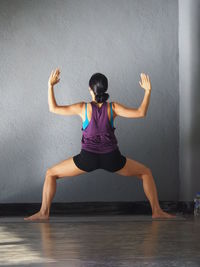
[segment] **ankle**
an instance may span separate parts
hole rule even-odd
[[[49,216],[49,209],[40,209],[40,213],[44,216]]]
[[[162,211],[161,207],[156,207],[152,209],[152,214],[156,214]]]

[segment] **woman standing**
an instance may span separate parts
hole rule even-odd
[[[142,180],[144,191],[150,203],[152,210],[152,218],[170,218],[176,216],[163,211],[160,207],[155,183],[150,168],[136,161],[121,154],[115,134],[114,119],[118,116],[129,118],[136,118],[145,117],[149,103],[151,90],[151,83],[148,75],[141,73],[141,81],[139,81],[140,86],[145,90],[145,95],[141,105],[138,109],[126,107],[118,102],[107,102],[110,94],[106,93],[108,87],[108,81],[105,75],[98,73],[93,74],[89,81],[89,89],[92,99],[90,103],[80,102],[65,106],[58,106],[55,100],[53,89],[54,85],[59,82],[60,69],[51,72],[48,83],[48,90],[49,111],[61,115],[79,115],[83,120],[82,128],[81,153],[64,160],[48,169],[46,173],[43,189],[42,202],[40,210],[31,216],[23,218],[26,220],[44,220],[49,219],[50,209],[51,203],[56,192],[56,180],[62,178],[80,175],[84,173],[93,171],[99,168],[125,176],[135,176]]]

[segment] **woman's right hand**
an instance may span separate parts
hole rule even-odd
[[[56,70],[51,72],[48,82],[49,87],[50,86],[53,86],[54,85],[60,81],[59,74],[60,76],[60,71],[58,67]]]
[[[141,73],[141,77],[142,83],[140,80],[139,82],[140,86],[146,90],[146,91],[150,92],[151,90],[151,84],[149,76],[144,73]]]

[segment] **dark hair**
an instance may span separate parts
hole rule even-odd
[[[95,95],[95,99],[97,103],[99,103],[106,102],[109,97],[109,94],[104,92],[108,91],[107,90],[108,86],[108,80],[106,76],[100,73],[96,73],[92,75],[89,81],[89,85],[90,87],[93,91]]]

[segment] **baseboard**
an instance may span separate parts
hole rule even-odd
[[[147,201],[125,202],[106,202],[100,201],[98,202],[82,202],[62,203],[64,202],[56,203],[52,202],[51,208],[50,215],[105,215],[136,214],[152,214],[150,203]],[[32,214],[38,211],[41,207],[41,203],[2,203],[0,206],[0,216],[20,216]],[[193,214],[194,205],[192,201],[188,202],[182,201],[159,201],[161,208],[165,211],[174,213]]]

